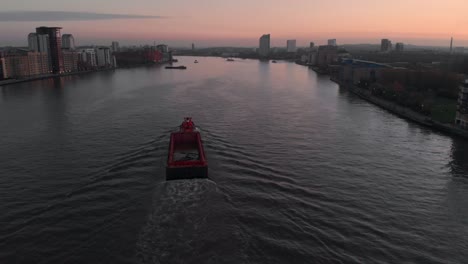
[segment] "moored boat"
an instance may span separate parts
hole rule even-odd
[[[167,66],[164,68],[169,69],[184,69],[184,70],[188,68],[185,66]]]
[[[201,178],[208,178],[208,166],[205,155],[200,133],[190,117],[186,117],[180,126],[179,131],[171,133],[170,139],[168,156],[166,170],[166,180],[175,180]]]

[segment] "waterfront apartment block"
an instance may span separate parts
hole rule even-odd
[[[96,67],[97,67],[96,54],[95,50],[91,48],[87,48],[89,49],[81,49],[78,51],[79,55],[79,63],[81,68],[88,70],[92,69]]]
[[[63,52],[63,56],[64,72],[73,72],[78,70],[78,66],[80,54],[78,52],[70,50],[64,50]]]
[[[36,28],[36,35],[48,35],[48,46],[49,60],[50,58],[52,72],[56,74],[64,71],[63,63],[62,44],[62,37],[60,32],[61,28],[59,27],[40,27]]]
[[[110,67],[112,64],[111,59],[111,55],[110,48],[108,47],[99,47],[97,48],[96,49],[96,58],[97,66],[100,67]]]
[[[465,129],[468,129],[468,79],[466,79],[460,86],[459,98],[458,99],[457,109],[455,123],[458,126]]]
[[[2,72],[3,78],[22,78],[40,75],[47,74],[51,73],[49,65],[48,54],[41,52],[30,51],[26,49],[15,49],[7,52],[2,59]]]

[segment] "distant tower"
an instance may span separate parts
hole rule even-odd
[[[258,52],[261,57],[266,57],[269,55],[270,51],[270,34],[265,34],[261,36],[259,40],[259,48]]]
[[[392,44],[390,40],[388,39],[382,39],[381,42],[381,52],[390,52],[392,48]]]
[[[313,49],[315,45],[315,43],[314,42],[310,42],[310,49]]]
[[[450,48],[450,54],[452,54],[453,50],[453,37],[451,37]]]
[[[192,51],[196,50],[195,49],[195,44],[193,42],[192,44],[191,48],[192,46]]]
[[[402,43],[396,43],[395,50],[397,52],[403,52],[404,50],[404,44]]]
[[[287,40],[287,52],[296,52],[297,48],[296,47],[296,40]]]

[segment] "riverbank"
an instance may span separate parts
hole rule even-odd
[[[0,87],[3,86],[20,83],[38,80],[42,80],[51,78],[68,76],[75,75],[79,75],[92,73],[96,72],[109,71],[119,69],[126,69],[147,66],[161,65],[166,64],[171,62],[167,61],[163,61],[165,62],[155,63],[146,63],[130,65],[127,65],[115,68],[107,68],[99,69],[84,71],[80,71],[61,74],[53,74],[36,76],[22,79],[17,79],[0,81]]]
[[[409,108],[398,105],[392,102],[372,95],[369,90],[363,89],[358,87],[354,85],[349,85],[343,84],[336,80],[332,78],[330,79],[335,82],[340,85],[340,86],[357,95],[361,98],[378,106],[398,116],[424,126],[449,135],[462,137],[468,140],[468,131],[456,127],[452,124],[448,124],[439,122],[429,117],[416,112]]]
[[[173,56],[186,57],[203,57],[224,58],[222,59],[232,58],[246,60],[246,59],[250,60],[267,61],[274,61],[272,60],[278,61],[295,62],[298,64],[306,66],[305,64],[297,63],[297,60],[293,58],[285,58],[277,57],[265,58],[261,58],[257,56],[238,56],[240,55],[234,56],[230,56],[214,55],[210,55],[206,54],[202,55],[201,54],[195,55],[181,54],[177,54]]]
[[[51,78],[69,76],[74,75],[78,75],[87,74],[95,72],[108,71],[118,69],[116,68],[104,68],[106,69],[101,69],[85,71],[72,72],[68,73],[60,74],[53,74],[36,76],[22,79],[16,79],[10,80],[0,81],[0,86],[4,86],[14,84],[32,81],[38,80],[42,80]]]

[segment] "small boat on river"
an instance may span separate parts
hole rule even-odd
[[[169,69],[183,69],[184,70],[188,68],[185,66],[167,66],[164,68]]]

